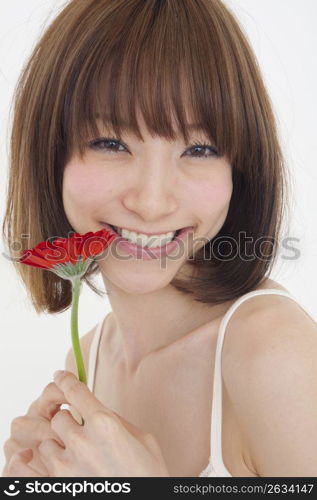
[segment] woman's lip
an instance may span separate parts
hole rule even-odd
[[[191,230],[192,226],[190,226],[181,230],[180,231],[178,236],[174,237],[174,239],[168,243],[162,246],[156,247],[143,247],[129,241],[121,237],[111,229],[111,232],[117,236],[116,240],[118,243],[120,249],[126,253],[138,258],[145,260],[158,259],[167,256],[175,251],[184,239],[187,233]]]

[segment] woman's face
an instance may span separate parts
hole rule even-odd
[[[143,120],[139,119],[140,129],[145,142],[143,142],[129,132],[122,134],[122,142],[115,142],[115,134],[100,128],[100,137],[89,139],[83,159],[74,154],[65,167],[63,181],[63,200],[66,216],[73,229],[80,234],[103,229],[103,222],[122,228],[137,230],[141,233],[161,234],[187,227],[193,227],[191,231],[170,255],[158,258],[142,258],[140,252],[137,257],[128,254],[120,245],[112,243],[104,257],[98,261],[101,272],[105,278],[128,293],[148,293],[168,285],[193,253],[203,246],[219,232],[226,218],[232,193],[232,171],[226,157],[217,157],[216,148],[200,130],[192,130],[190,143],[185,144],[181,136],[171,142],[159,137],[152,137],[145,128]],[[196,142],[209,145],[209,147],[193,146]],[[151,255],[150,247],[146,255]],[[94,141],[104,137],[103,141]]]

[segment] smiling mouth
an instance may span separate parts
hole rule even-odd
[[[120,228],[119,226],[115,226],[107,222],[101,221],[100,220],[100,224],[101,224],[104,226],[108,226],[113,231],[120,236],[122,236],[118,233],[117,229],[126,229],[124,228]],[[177,237],[180,233],[186,229],[187,229],[193,226],[187,226],[177,230],[176,231],[173,239]],[[134,232],[140,234],[144,234],[149,238],[153,236],[158,236],[161,234],[159,233],[155,233],[148,235],[145,233],[140,232],[136,231],[131,231],[129,232]]]
[[[119,236],[124,239],[117,231],[116,227],[111,224],[107,223],[105,224],[108,224],[115,233]],[[170,241],[172,241],[186,228],[182,228],[176,231],[174,236],[172,240]],[[150,238],[155,235],[149,235],[148,237]],[[144,233],[140,233],[138,234],[142,234]],[[118,228],[121,229],[123,228]]]

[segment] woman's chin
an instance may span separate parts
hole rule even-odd
[[[156,270],[151,272],[150,270],[141,272],[140,270],[126,269],[125,270],[106,266],[100,266],[100,270],[105,279],[105,283],[109,279],[114,286],[128,293],[133,294],[145,294],[152,293],[169,285],[173,278],[175,273],[169,273],[164,269]]]

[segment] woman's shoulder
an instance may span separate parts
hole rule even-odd
[[[244,321],[247,340],[250,340],[249,336],[253,337],[260,342],[263,338],[264,342],[270,335],[276,337],[280,334],[291,331],[298,334],[303,330],[307,329],[311,331],[311,327],[317,327],[317,324],[308,312],[301,305],[300,299],[296,300],[296,297],[292,293],[279,283],[273,280],[269,279],[255,289],[256,290],[275,289],[281,291],[286,292],[286,295],[274,294],[269,294],[257,295],[251,298],[245,303],[246,307],[241,311]],[[262,331],[262,335],[258,334]]]
[[[275,366],[282,371],[289,371],[291,365],[295,363],[294,353],[308,353],[317,349],[317,323],[300,306],[297,302],[286,296],[271,294],[255,296],[242,303],[234,313],[227,325],[222,355],[222,367],[223,379],[230,398],[235,401],[235,406],[238,407],[242,386],[246,391],[251,372],[255,385],[258,379],[265,377],[270,381]],[[288,290],[273,280],[269,280],[257,289],[269,289],[274,288],[288,292]]]
[[[270,294],[254,296],[245,302],[235,311],[226,328],[225,341],[222,356],[222,369],[224,381],[230,398],[234,401],[236,409],[240,406],[243,413],[245,402],[241,396],[241,387],[244,394],[248,392],[251,386],[260,386],[263,380],[270,380],[281,373],[290,373],[294,366],[305,362],[312,352],[317,352],[317,323],[300,306],[297,302],[286,296]],[[284,287],[270,280],[257,289],[269,289],[274,288],[288,292]]]
[[[294,301],[289,298],[282,295],[274,294],[258,294],[249,298],[238,307],[237,313],[243,317],[244,321],[253,315],[261,312],[267,311],[274,307],[278,304],[283,304],[291,306],[296,307]],[[286,288],[276,281],[268,278],[259,285],[252,290],[252,292],[271,289],[288,293],[291,293]]]
[[[303,339],[304,335],[314,337],[317,335],[317,325],[313,318],[308,315],[296,301],[286,295],[270,294],[262,294],[253,296],[241,304],[230,319],[226,329],[226,348],[223,353],[224,357],[224,362],[229,367],[235,365],[235,361],[240,364],[245,357],[264,356],[266,351],[270,351],[279,342],[283,343],[292,339],[300,343]],[[254,290],[275,289],[290,293],[287,289],[275,281],[268,279]]]
[[[295,428],[288,417],[296,410],[297,427],[299,439],[303,438],[298,429],[305,429],[305,420],[307,416],[301,408],[306,408],[314,390],[317,371],[315,360],[317,355],[317,323],[293,300],[285,296],[269,294],[253,298],[241,305],[240,318],[233,316],[228,325],[228,341],[223,360],[223,376],[227,391],[235,410],[247,443],[245,453],[250,458],[255,469],[263,476],[280,472],[287,476],[298,464],[295,456],[287,458],[287,436],[293,435]],[[270,280],[261,288],[275,288],[288,291],[277,283]],[[242,307],[253,301],[253,308]],[[313,415],[315,410],[312,406],[307,412]],[[287,463],[289,459],[289,464],[283,469],[283,462]]]
[[[237,340],[240,345],[243,335],[253,334],[259,339],[259,335],[256,332],[260,326],[270,325],[272,334],[276,329],[274,328],[283,324],[288,324],[295,319],[306,323],[308,316],[296,300],[288,296],[291,292],[279,283],[271,279],[267,279],[251,291],[258,291],[271,289],[279,291],[286,292],[286,295],[274,294],[255,294],[240,304],[231,317],[227,327],[226,337],[233,337],[232,340]],[[233,336],[229,331],[239,332]],[[282,317],[285,323],[281,321]]]

